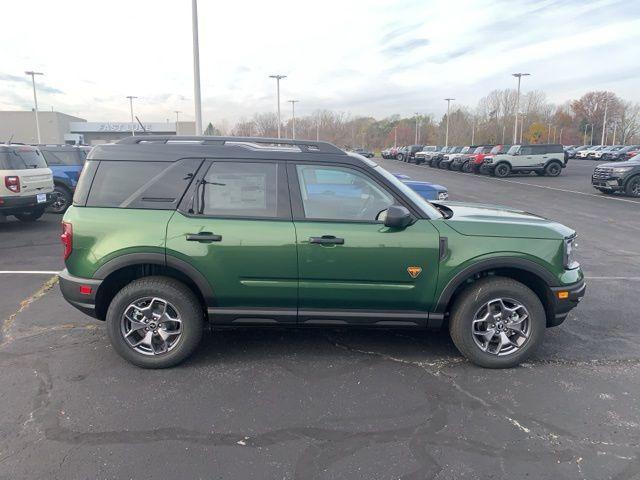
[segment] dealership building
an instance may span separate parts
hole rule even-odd
[[[126,137],[136,134],[177,135],[195,135],[195,122],[143,122],[141,127],[140,123],[122,122],[88,122],[84,119],[59,112],[51,111],[40,111],[38,115],[40,131],[41,143],[46,144],[80,144],[93,145],[105,143],[112,143]],[[38,143],[36,130],[35,115],[34,111],[0,111],[0,143],[11,140],[18,143],[33,144]]]

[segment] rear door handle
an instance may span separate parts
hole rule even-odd
[[[309,237],[309,243],[313,244],[330,245],[340,245],[344,244],[344,239],[340,238],[330,235],[324,235],[320,237]]]
[[[215,234],[211,232],[202,232],[195,234],[186,234],[186,241],[195,241],[203,243],[218,242],[222,240],[222,236]]]

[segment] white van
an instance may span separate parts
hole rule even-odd
[[[35,147],[17,144],[0,144],[0,221],[9,215],[13,215],[21,221],[28,222],[37,220],[44,212],[46,207],[52,200],[52,193],[54,189],[53,177],[51,169],[47,167],[46,161],[40,151]]]

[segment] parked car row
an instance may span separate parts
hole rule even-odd
[[[37,220],[47,210],[53,213],[63,214],[71,204],[74,192],[87,155],[91,148],[87,146],[3,144],[0,147],[0,180],[0,209],[0,217],[12,215],[22,221],[28,222]]]
[[[500,177],[505,177],[513,172],[524,173],[534,172],[539,175],[558,176],[566,166],[568,158],[561,145],[557,144],[547,145],[476,145],[443,147],[439,146],[427,146],[411,156],[404,156],[401,148],[395,158],[409,162],[413,161],[417,164],[425,163],[434,168],[494,175]]]
[[[640,145],[613,145],[609,146],[605,145],[598,145],[594,146],[588,145],[576,146],[571,145],[563,147],[569,158],[602,160],[613,161],[624,161],[629,159],[640,153]]]

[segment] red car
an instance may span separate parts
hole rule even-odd
[[[495,145],[486,152],[476,154],[473,160],[473,164],[470,165],[471,171],[474,173],[489,173],[484,166],[484,161],[487,156],[502,154],[507,152],[511,145]]]

